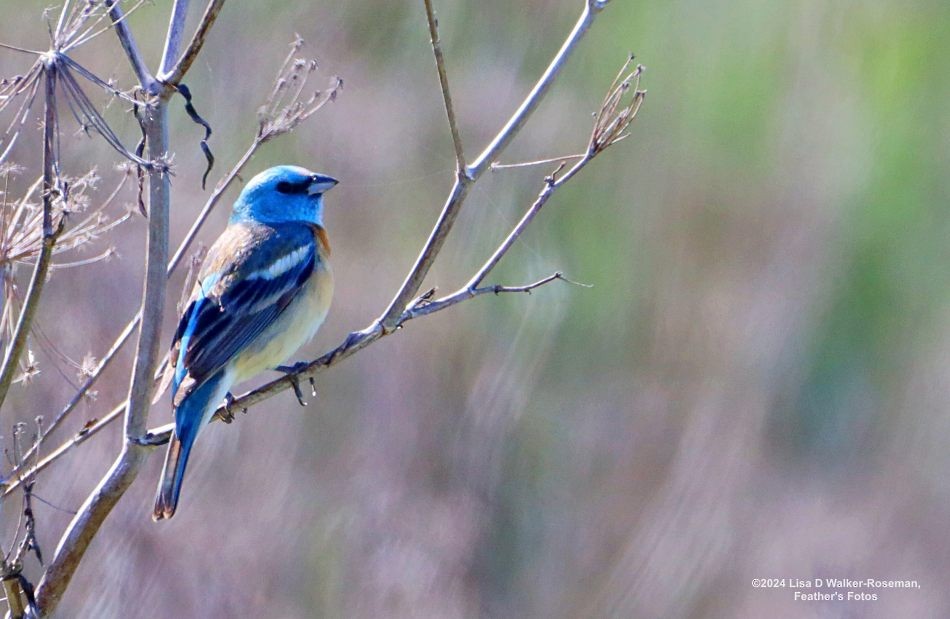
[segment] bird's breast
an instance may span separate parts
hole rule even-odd
[[[235,360],[234,366],[237,381],[245,380],[263,371],[285,363],[305,343],[313,337],[326,318],[332,297],[334,284],[332,271],[323,251],[319,251],[320,257],[311,276],[277,320],[261,333]]]

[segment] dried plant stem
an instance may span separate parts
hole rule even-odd
[[[588,163],[593,159],[593,154],[589,153],[572,166],[566,173],[559,177],[556,172],[545,179],[545,184],[538,196],[506,238],[479,270],[466,285],[462,290],[475,290],[500,261],[526,229],[534,218],[558,188],[566,183]]]
[[[390,333],[397,327],[400,317],[410,301],[414,298],[452,228],[471,185],[475,183],[510,143],[539,104],[563,68],[570,55],[589,28],[596,16],[607,3],[593,0],[585,0],[582,13],[572,30],[538,81],[515,112],[474,162],[459,172],[441,213],[423,248],[396,295],[376,323],[385,335]],[[446,90],[443,94],[446,101],[451,100]]]
[[[442,95],[454,147],[458,172],[462,173],[466,166],[461,139],[454,110],[440,38],[438,28],[438,23],[433,10],[432,0],[424,0],[430,35],[430,40],[436,62]]]
[[[160,69],[157,73],[159,81],[161,81],[161,75],[171,70],[175,64],[184,34],[184,31],[190,0],[175,0],[171,12],[168,29],[165,39],[165,44],[160,65]]]
[[[6,497],[18,488],[27,480],[33,478],[39,473],[61,458],[72,449],[81,444],[96,434],[102,429],[123,415],[127,404],[123,403],[114,408],[106,415],[100,419],[91,421],[82,429],[32,466],[26,466],[25,470],[12,474],[10,483],[4,486],[0,498]]]
[[[36,590],[37,604],[43,616],[52,615],[66,590],[89,545],[109,513],[134,480],[148,451],[137,445],[132,448],[127,443],[110,469],[81,506],[60,541],[53,560],[47,568]]]
[[[134,480],[148,450],[136,440],[145,430],[153,385],[153,377],[159,353],[162,317],[164,312],[168,247],[170,184],[165,166],[159,165],[149,171],[149,222],[146,250],[146,269],[139,335],[128,398],[125,409],[125,440],[119,457],[81,507],[67,528],[37,589],[37,604],[44,614],[52,613],[66,590],[89,545],[114,506]],[[164,100],[160,100],[146,109],[145,127],[150,160],[162,162],[166,160],[168,147],[167,106]]]
[[[109,0],[109,14],[121,45],[130,63],[143,91],[152,94],[156,93],[157,85],[140,52],[126,20],[118,0]]]
[[[50,62],[44,71],[45,85],[44,143],[43,152],[43,234],[42,247],[33,272],[25,299],[23,303],[13,337],[7,349],[0,374],[0,407],[5,400],[17,369],[20,357],[24,351],[32,323],[39,306],[39,302],[52,259],[55,242],[62,229],[62,219],[54,228],[53,215],[53,194],[56,189],[55,172],[56,107],[55,102],[56,77],[54,64]]]
[[[198,55],[205,41],[207,35],[217,18],[224,5],[224,0],[211,0],[208,5],[202,17],[198,27],[184,53],[172,64],[166,62],[176,60],[166,56],[162,70],[157,78],[163,83],[172,86],[177,86]]]
[[[159,349],[167,279],[170,191],[170,183],[167,169],[168,135],[167,98],[170,94],[166,91],[146,105],[143,121],[151,164],[149,168],[149,222],[146,246],[146,263],[139,335],[125,410],[125,430],[122,450],[115,462],[80,508],[61,538],[53,559],[43,575],[36,592],[37,603],[42,614],[49,615],[54,612],[92,540],[119,499],[135,479],[148,451],[137,439],[145,431]],[[116,32],[140,80],[142,88],[147,91],[154,81],[147,69],[140,73],[145,64],[138,52],[131,34],[122,21],[116,24]],[[176,55],[175,41],[166,41],[165,54]],[[173,36],[177,22],[174,16],[168,34],[169,40]]]

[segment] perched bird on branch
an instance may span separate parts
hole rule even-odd
[[[152,517],[157,521],[174,516],[187,463],[198,433],[230,391],[233,384],[280,365],[314,335],[326,317],[333,291],[333,278],[328,261],[330,250],[322,219],[324,193],[336,185],[338,180],[294,166],[275,166],[252,178],[235,202],[228,226],[210,249],[173,339],[163,383],[171,382],[176,427],[169,443]]]

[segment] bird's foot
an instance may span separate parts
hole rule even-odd
[[[276,370],[284,373],[290,381],[298,402],[302,406],[308,406],[304,398],[300,385],[300,380],[299,373],[310,365],[306,362],[299,362],[290,366],[277,366]],[[311,375],[308,379],[311,389],[311,395],[315,398],[317,394],[314,379]]]
[[[234,421],[234,413],[232,406],[236,399],[230,391],[225,394],[225,402],[223,412],[219,414],[219,416],[223,422],[229,424]],[[242,409],[246,414],[246,409]]]

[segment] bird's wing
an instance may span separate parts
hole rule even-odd
[[[218,240],[210,250],[194,293],[180,320],[169,357],[173,362],[173,402],[175,406],[222,368],[277,319],[296,296],[313,271],[318,258],[313,231],[306,224],[283,224],[277,227],[258,224],[233,224]]]

